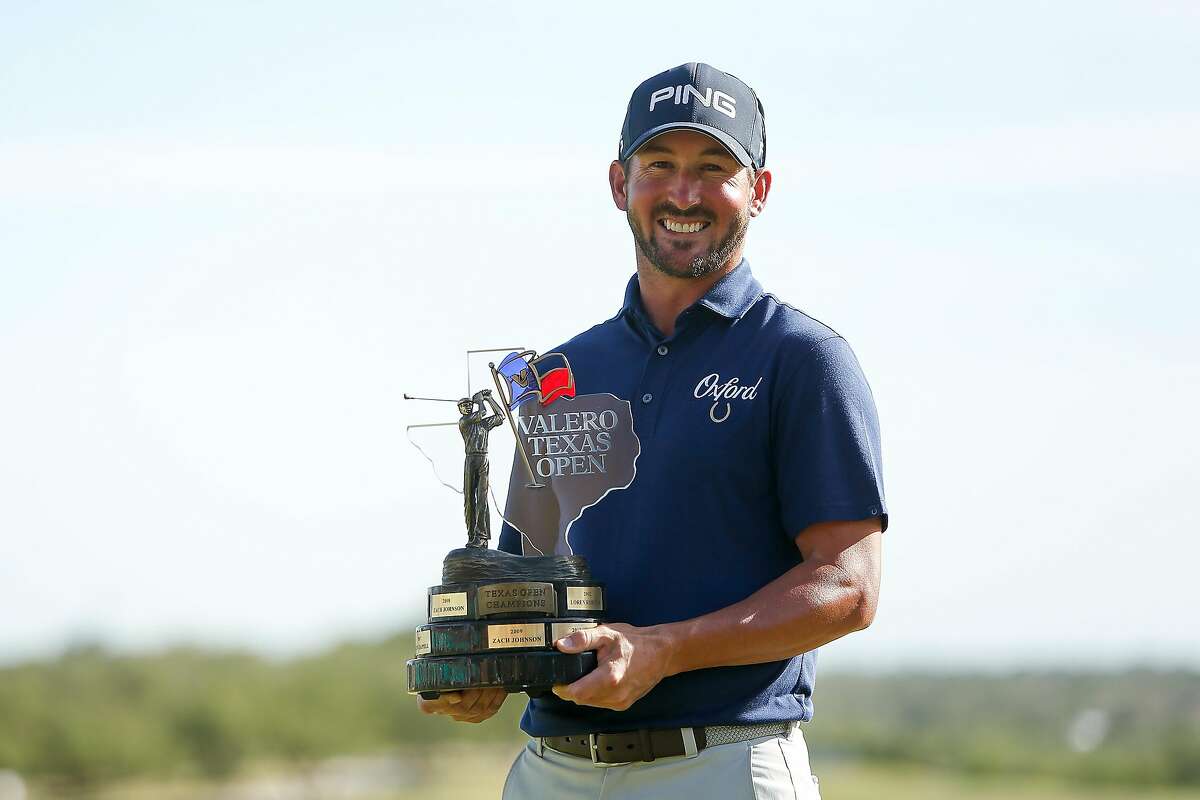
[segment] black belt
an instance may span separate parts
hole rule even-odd
[[[595,764],[624,764],[634,762],[651,762],[658,758],[696,755],[708,746],[743,741],[767,736],[787,734],[793,723],[783,722],[756,725],[699,727],[573,735],[553,737],[542,737],[539,741],[542,746],[570,755],[589,759]]]

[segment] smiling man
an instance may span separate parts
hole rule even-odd
[[[688,63],[650,78],[633,91],[609,180],[615,206],[625,213],[634,239],[636,267],[618,314],[555,349],[570,358],[579,394],[607,392],[630,401],[641,448],[635,482],[589,510],[572,527],[571,541],[606,587],[608,615],[617,622],[574,633],[556,643],[563,652],[597,651],[598,668],[574,683],[529,703],[521,727],[533,738],[514,763],[505,787],[505,798],[819,798],[799,724],[812,718],[816,648],[870,624],[878,599],[882,532],[887,528],[877,418],[870,389],[848,344],[832,329],[763,291],[742,255],[750,221],[764,211],[771,187],[762,105],[750,86],[704,63]],[[502,692],[470,691],[421,702],[422,710],[476,723],[492,716],[505,698]],[[520,552],[519,535],[506,524],[500,548]]]

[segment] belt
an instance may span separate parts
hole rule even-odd
[[[599,766],[653,761],[657,758],[680,756],[693,757],[707,747],[790,733],[793,722],[780,722],[751,725],[702,727],[587,734],[539,738],[539,754],[544,747],[570,755],[590,759],[594,765]]]

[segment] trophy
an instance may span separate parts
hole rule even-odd
[[[499,688],[536,697],[549,692],[554,685],[571,683],[597,666],[595,652],[568,654],[557,651],[553,642],[577,630],[593,627],[604,620],[604,586],[593,579],[585,559],[572,551],[569,532],[574,522],[612,492],[631,485],[640,448],[629,402],[608,394],[576,395],[574,374],[565,355],[514,349],[497,364],[487,363],[496,392],[484,389],[457,400],[403,396],[407,399],[457,402],[458,422],[408,426],[412,428],[457,425],[464,444],[463,498],[467,543],[445,556],[440,584],[428,588],[427,623],[417,628],[415,657],[407,662],[408,691],[430,700],[444,692],[475,688]],[[521,555],[489,549],[490,536],[488,439],[491,431],[507,422],[517,444],[502,518],[520,534]],[[471,350],[470,354],[505,350]]]

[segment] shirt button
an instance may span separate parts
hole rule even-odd
[[[646,393],[642,395],[641,400],[643,404],[649,404],[652,400],[654,396],[650,393]]]
[[[668,354],[669,350],[667,346],[663,345],[659,345],[656,351],[660,356],[664,356]]]

